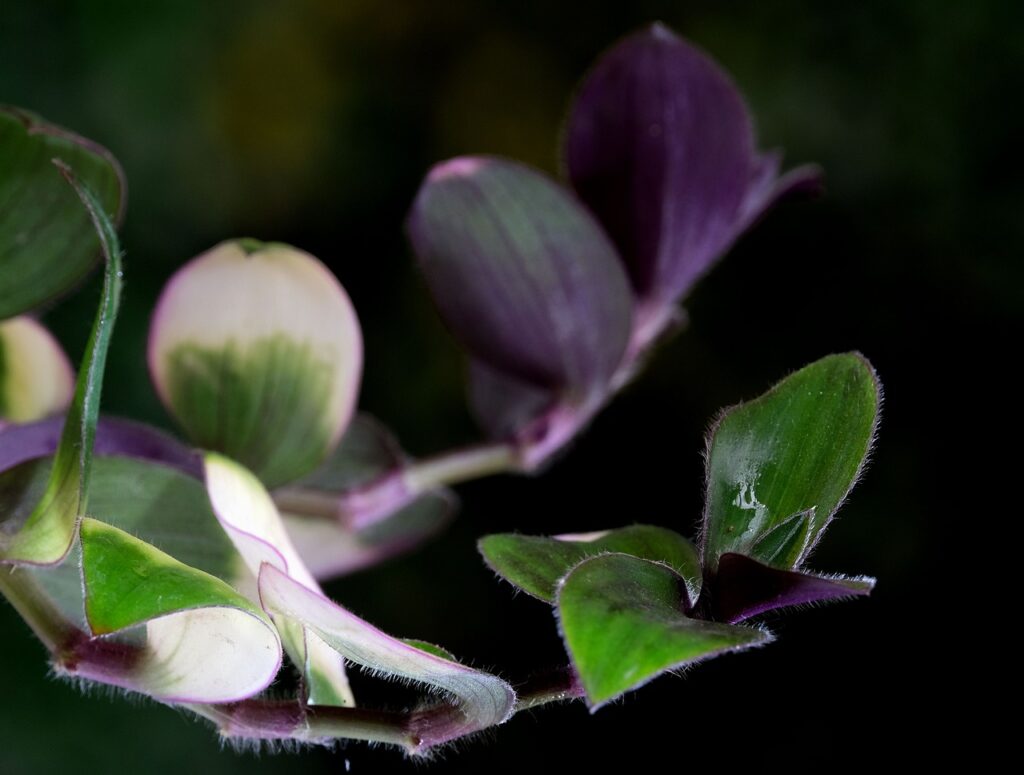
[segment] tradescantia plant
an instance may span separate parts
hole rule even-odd
[[[804,563],[858,477],[875,435],[881,394],[872,366],[858,353],[827,356],[784,379],[763,396],[722,412],[708,435],[704,524],[696,546],[670,527],[637,524],[580,535],[489,535],[479,541],[483,558],[499,577],[554,608],[568,657],[566,665],[518,682],[468,667],[437,645],[390,636],[326,597],[319,582],[372,565],[437,533],[453,515],[452,484],[498,472],[538,473],[638,373],[657,342],[681,324],[680,302],[735,239],[779,197],[816,186],[817,170],[806,166],[779,176],[779,154],[757,152],[749,115],[735,87],[711,59],[657,24],[623,40],[600,59],[579,90],[564,133],[565,183],[504,158],[460,157],[433,167],[414,200],[407,224],[410,241],[442,318],[470,355],[469,396],[488,441],[421,460],[411,460],[379,422],[356,413],[363,343],[356,313],[342,286],[315,257],[287,245],[245,239],[224,242],[187,263],[168,283],[153,314],[147,357],[155,389],[188,441],[99,412],[105,361],[118,310],[123,269],[116,228],[124,203],[124,178],[109,152],[21,110],[0,110],[0,532],[0,590],[48,649],[57,674],[129,689],[211,720],[225,738],[322,743],[350,739],[396,744],[414,755],[503,722],[519,709],[579,697],[593,710],[661,674],[722,653],[765,644],[773,637],[755,617],[775,609],[869,593],[873,580],[812,573]],[[84,276],[100,254],[106,269],[101,302],[77,378],[55,340],[28,314]],[[407,711],[363,708],[353,695],[346,671],[353,666],[420,687],[423,700]]]

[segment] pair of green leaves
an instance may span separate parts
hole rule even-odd
[[[507,534],[485,537],[479,547],[491,568],[520,589],[555,606],[563,639],[591,709],[597,708],[662,673],[714,655],[767,642],[771,637],[762,630],[705,621],[692,616],[702,585],[702,573],[697,551],[689,541],[673,531],[653,526],[638,525],[598,534],[544,538]]]
[[[881,391],[871,366],[858,353],[829,356],[789,376],[761,398],[725,411],[711,431],[708,458],[708,486],[701,552],[680,535],[665,529],[640,525],[597,534],[543,538],[509,534],[489,536],[479,546],[489,566],[517,587],[555,606],[566,647],[589,704],[594,709],[660,674],[724,652],[767,643],[772,636],[763,629],[741,626],[735,623],[774,608],[868,593],[874,581],[820,576],[802,571],[801,565],[856,480],[874,437]]]

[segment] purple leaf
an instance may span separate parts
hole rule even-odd
[[[202,462],[196,453],[164,432],[137,422],[106,416],[98,423],[94,448],[94,455],[134,457],[171,466],[197,478],[202,478]],[[25,461],[48,456],[56,452],[64,423],[64,417],[55,417],[29,424],[9,426],[0,431],[0,471],[5,471]]]
[[[810,187],[817,174],[810,168],[801,168],[795,177],[778,178],[779,155],[756,153],[752,123],[740,93],[717,63],[658,23],[624,39],[601,58],[583,84],[571,112],[566,135],[566,158],[569,177],[582,199],[593,209],[616,243],[626,263],[643,312],[651,314],[681,298],[748,225],[782,194]]]
[[[610,377],[620,364],[629,336],[633,306],[627,279],[610,240],[588,211],[568,192],[546,176],[520,164],[494,158],[462,157],[434,166],[416,197],[408,222],[410,237],[439,310],[452,332],[476,359],[503,373],[539,387],[587,394],[604,390]]]
[[[717,619],[730,623],[735,623],[774,609],[868,595],[876,582],[868,577],[845,578],[814,575],[806,572],[783,570],[768,566],[741,554],[725,553],[719,559],[713,603]]]

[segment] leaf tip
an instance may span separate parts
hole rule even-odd
[[[426,177],[426,183],[436,183],[449,179],[471,177],[478,173],[487,163],[487,158],[479,156],[460,156],[439,163],[433,166]]]

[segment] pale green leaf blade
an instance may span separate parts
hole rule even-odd
[[[234,586],[253,585],[252,577],[234,546],[213,514],[203,482],[174,467],[137,458],[97,454],[93,459],[90,489],[90,513],[142,540],[189,566],[211,574]],[[27,461],[0,473],[0,530],[11,533],[24,521],[45,490],[53,460],[47,457]],[[46,591],[64,618],[80,627],[85,626],[79,564],[70,557],[59,565],[26,568],[18,572],[31,574]]]

